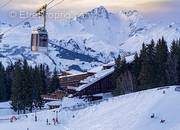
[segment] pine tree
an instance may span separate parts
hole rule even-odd
[[[6,89],[7,87],[6,91],[7,95],[6,99],[9,100],[10,100],[11,96],[11,90],[12,82],[13,74],[12,76],[14,69],[12,64],[8,66],[7,65],[6,72]]]
[[[176,41],[177,46],[178,46],[176,50],[177,60],[177,72],[178,80],[178,84],[180,84],[180,39]]]
[[[178,60],[179,46],[177,42],[177,41],[174,40],[172,43],[170,50],[170,53],[168,59],[168,73],[169,83],[170,85],[177,84],[178,84],[178,70],[177,72],[178,66]]]
[[[6,101],[7,99],[7,95],[6,90],[7,92],[6,83],[6,78],[5,71],[4,67],[0,61],[0,103],[2,101]]]
[[[132,63],[132,72],[134,79],[134,87],[135,85],[134,91],[139,91],[140,90],[139,85],[140,87],[140,82],[138,78],[140,73],[141,67],[141,61],[137,53],[136,53],[134,57],[134,61]]]
[[[33,75],[32,73],[33,77],[33,95],[32,100],[33,98],[33,102],[35,105],[35,107],[39,107],[41,109],[43,103],[42,100],[41,96],[43,93],[43,85],[41,73],[40,68],[36,66],[33,71]]]
[[[32,106],[32,98],[31,100],[32,94],[32,81],[30,71],[28,64],[26,60],[25,59],[22,65],[21,61],[16,62],[15,65],[13,75],[11,94],[11,98],[13,109],[19,113],[21,112],[25,113],[27,111],[25,110],[30,110]]]
[[[23,103],[24,97],[22,96],[24,96],[21,92],[23,88],[22,87],[22,65],[20,61],[19,61],[15,63],[14,68],[13,77],[11,91],[11,98],[13,110],[18,111],[18,115],[24,108],[23,107]]]
[[[123,59],[122,60],[120,54],[117,59],[115,61],[115,69],[113,77],[114,77],[114,81],[116,84],[116,88],[113,92],[113,95],[116,96],[121,95],[125,93],[123,90],[123,86],[120,85],[122,85],[121,82],[122,78],[121,80],[121,75],[126,72],[127,68],[127,66],[125,58]]]
[[[156,71],[157,69],[156,74],[156,78],[158,85],[159,86],[163,86],[168,84],[169,83],[168,78],[168,63],[167,65],[168,61],[168,49],[166,41],[165,42],[164,38],[161,39],[160,38],[156,46],[156,53],[155,57],[156,61],[156,69],[157,67]]]
[[[148,46],[143,45],[143,48],[140,55],[141,59],[141,68],[140,73],[138,79],[139,79],[141,88],[139,89],[147,89],[155,87],[155,65],[156,67],[155,62],[155,49],[154,45],[155,45],[153,40],[152,39],[151,44],[147,45]]]
[[[32,97],[32,79],[31,75],[30,68],[28,65],[27,61],[25,59],[23,63],[22,78],[22,89],[21,93],[22,93],[24,98],[23,101],[24,111],[23,109],[24,114],[27,108],[28,109],[30,110],[32,107],[32,99],[29,97]]]
[[[49,68],[47,65],[45,70],[45,65],[42,65],[41,63],[39,70],[40,68],[40,78],[42,79],[40,79],[42,86],[41,85],[42,89],[42,94],[46,94],[47,93],[48,85],[48,80],[47,76],[49,73]]]
[[[53,75],[50,81],[49,88],[48,92],[51,93],[57,90],[58,89],[60,89],[60,84],[59,79],[56,68],[55,67],[53,74]]]

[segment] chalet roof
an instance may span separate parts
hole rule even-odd
[[[116,62],[112,61],[108,63],[103,65],[104,66],[114,66],[116,64],[114,63]]]
[[[85,83],[84,84],[76,88],[76,91],[80,91],[97,82],[98,81],[111,74],[114,72],[114,67],[112,67],[112,68],[104,70],[98,72],[94,75],[89,77],[84,80],[81,81],[81,83]]]
[[[46,103],[46,105],[51,106],[59,106],[63,103],[59,100],[57,101],[53,101]]]
[[[72,75],[79,74],[83,74],[83,72],[81,71],[74,70],[70,70],[66,72]]]
[[[102,71],[103,70],[103,66],[99,66],[94,68],[93,68],[87,72],[93,73],[96,73]]]
[[[60,99],[58,99],[46,97],[44,97],[43,100],[56,101]]]
[[[64,91],[58,90],[56,91],[55,92],[44,95],[41,95],[41,98],[44,100],[48,100],[55,101],[63,98],[66,94]]]
[[[59,76],[59,78],[64,78],[76,76],[88,74],[88,72],[81,72],[83,73],[73,74],[69,75]]]

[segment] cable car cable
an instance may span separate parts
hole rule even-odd
[[[35,15],[37,14],[35,13],[33,14],[27,18],[26,18],[22,21],[16,24],[12,27],[3,32],[2,34],[4,34],[12,30],[17,27],[21,24],[30,19]]]
[[[16,24],[12,27],[9,29],[8,29],[2,33],[0,34],[3,35],[4,35],[8,32],[19,26],[21,24],[30,19],[37,14],[36,13],[36,12],[30,16],[22,21]],[[61,1],[57,3],[46,10],[49,10],[62,3],[64,0],[61,0]],[[51,0],[53,1],[51,1],[46,5],[50,5],[54,0]]]
[[[48,8],[47,10],[49,10],[60,4],[64,2],[66,0],[62,0],[58,2],[54,5]]]
[[[12,0],[8,0],[7,2],[1,5],[0,4],[0,8],[2,8],[6,6],[11,2],[12,2]]]
[[[47,2],[47,6],[54,2],[56,0],[51,0],[48,4]]]

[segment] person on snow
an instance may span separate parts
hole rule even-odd
[[[163,93],[164,94],[167,92],[164,90]]]
[[[161,120],[160,123],[165,123],[165,120]]]
[[[151,116],[151,118],[155,118],[155,114],[153,113]]]
[[[56,123],[59,124],[58,118],[56,118]]]
[[[56,125],[56,119],[55,118],[51,119],[53,120],[54,125]]]
[[[47,118],[46,120],[46,124],[49,125],[49,122]]]

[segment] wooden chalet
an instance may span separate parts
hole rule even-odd
[[[57,101],[52,101],[45,104],[48,108],[49,110],[52,109],[60,108],[62,105],[61,101],[59,100]]]
[[[85,79],[90,76],[94,75],[94,73],[90,72],[84,72],[86,73],[72,74],[71,74],[59,76],[60,83],[62,87],[66,90],[70,90],[68,89],[71,88],[78,87],[80,83],[80,81]]]
[[[41,95],[41,98],[45,101],[53,101],[60,100],[64,97],[67,96],[67,93],[63,91],[59,90],[55,91],[55,92],[44,95]]]
[[[133,81],[133,76],[130,70],[130,68],[128,68],[124,74],[122,74],[115,80],[113,76],[114,72],[115,61],[114,63],[114,61],[107,64],[105,64],[96,68],[94,68],[87,73],[79,76],[80,75],[69,76],[65,77],[61,77],[61,84],[65,83],[64,84],[64,87],[65,85],[67,89],[69,94],[72,94],[73,96],[84,97],[94,97],[94,95],[107,93],[111,92],[110,93],[116,88],[117,81],[119,81],[118,84],[119,86],[117,87],[122,87],[122,94],[128,93],[133,91],[134,86]],[[132,56],[125,57],[127,62],[132,62],[134,58],[133,54]]]
[[[95,95],[96,94],[112,92],[115,88],[116,87],[114,82],[113,79],[114,68],[112,67],[113,68],[103,70],[99,72],[94,75],[89,77],[84,80],[80,81],[81,85],[75,89],[74,96],[79,96],[79,97]]]

